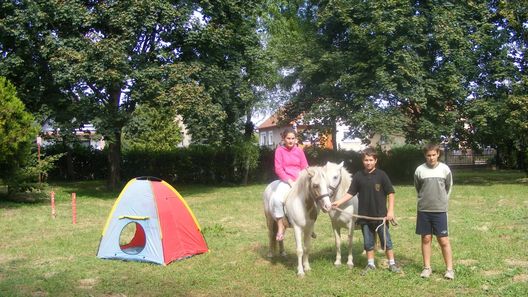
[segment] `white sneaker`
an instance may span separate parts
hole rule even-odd
[[[425,267],[424,269],[423,267],[422,273],[421,271],[420,277],[425,278],[429,278],[431,276],[432,272],[432,271],[431,267]]]
[[[454,275],[454,270],[447,270],[444,275],[444,278],[450,280],[454,280],[455,276]]]

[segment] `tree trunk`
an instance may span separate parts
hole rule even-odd
[[[251,110],[248,110],[246,113],[245,129],[244,134],[246,141],[250,141],[252,139],[253,135],[255,129],[254,124],[251,119]]]
[[[245,130],[244,137],[245,141],[251,142],[253,136],[254,130],[254,125],[251,119],[251,110],[247,110],[246,115]],[[246,158],[243,168],[243,179],[242,184],[247,186],[248,182],[250,166],[249,156],[245,156]]]
[[[333,151],[336,152],[337,152],[339,148],[338,149],[337,138],[337,125],[335,121],[334,123],[333,121],[331,130],[332,136],[332,141]]]
[[[113,190],[116,190],[119,185],[121,181],[120,169],[121,157],[121,141],[120,137],[121,137],[120,133],[115,133],[116,140],[110,143],[109,142],[108,158],[109,168],[108,187]]]
[[[501,153],[499,147],[501,146],[497,146],[496,149],[496,159],[495,157],[496,167],[497,169],[501,169],[502,165],[501,167]]]
[[[73,152],[72,148],[68,145],[65,139],[62,140],[62,145],[64,149],[66,152],[66,179],[69,180],[73,180],[75,179],[75,175],[73,163],[73,157],[72,159]]]
[[[68,148],[66,154],[66,163],[67,173],[66,173],[68,181],[69,180],[73,180],[75,179],[75,175],[72,156],[73,154],[72,150]]]
[[[119,114],[120,110],[120,106],[121,88],[119,84],[115,84],[111,89],[110,93],[111,95],[111,100],[109,104],[110,113],[114,115],[113,121],[112,125],[111,125],[114,129],[110,138],[109,144],[108,157],[109,168],[108,187],[113,190],[116,190],[121,181],[121,177],[120,173],[121,167],[121,131],[124,124],[120,119]]]

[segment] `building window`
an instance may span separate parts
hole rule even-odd
[[[273,131],[269,131],[268,134],[268,144],[269,146],[273,146],[274,142],[273,144]]]
[[[260,133],[259,145],[261,146],[265,146],[267,141],[266,140],[266,136],[267,136],[266,132],[261,132],[263,133]]]

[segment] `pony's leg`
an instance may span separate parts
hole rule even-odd
[[[282,257],[286,257],[287,255],[284,248],[284,240],[279,242],[278,241],[279,249],[279,253]],[[275,236],[274,239],[275,241]]]
[[[353,237],[355,221],[351,221],[349,224],[348,229],[348,258],[347,265],[349,268],[353,268],[354,267],[353,258]]]
[[[305,271],[310,271],[311,269],[309,262],[309,257],[311,246],[311,239],[312,239],[311,235],[313,232],[314,227],[313,225],[310,227],[306,227],[304,231],[304,236],[303,257],[303,266]]]
[[[335,240],[336,254],[336,259],[334,263],[335,266],[340,266],[341,264],[341,239],[340,228],[336,226],[333,226],[334,236]]]
[[[275,255],[277,243],[275,235],[276,224],[272,217],[268,217],[266,218],[268,230],[268,234],[269,250],[267,256],[269,258],[271,258]]]
[[[297,273],[298,277],[304,277],[305,274],[303,266],[303,248],[302,235],[302,231],[300,227],[296,225],[294,225],[294,234],[296,245],[296,252],[298,260]]]

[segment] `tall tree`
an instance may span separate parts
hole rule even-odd
[[[528,47],[528,34],[526,30],[528,23],[528,11],[525,5],[518,1],[490,1],[490,7],[495,12],[488,27],[490,34],[483,36],[478,50],[479,54],[478,64],[481,70],[473,85],[472,99],[467,102],[465,113],[470,128],[464,131],[470,143],[475,144],[494,147],[497,151],[497,164],[502,165],[527,169],[528,123],[528,90],[527,86],[528,78],[526,55]]]
[[[64,122],[84,122],[91,121],[109,144],[110,186],[115,187],[120,180],[120,161],[122,129],[128,121],[137,103],[152,101],[164,101],[160,104],[172,104],[183,116],[196,140],[209,143],[221,143],[230,135],[240,134],[235,125],[250,105],[244,95],[251,85],[249,77],[253,77],[252,64],[259,58],[255,26],[256,1],[172,1],[166,0],[144,1],[9,1],[1,3],[0,34],[0,71],[14,81],[23,91],[21,97],[35,111],[48,109],[53,116]],[[208,129],[220,125],[221,129]]]
[[[275,49],[277,60],[286,70],[285,83],[295,91],[289,107],[293,114],[310,110],[315,116],[329,122],[342,120],[354,128],[353,135],[366,138],[374,133],[389,134],[404,134],[408,142],[416,143],[425,140],[449,139],[455,145],[462,142],[469,146],[486,136],[467,129],[468,124],[480,125],[477,111],[486,108],[491,111],[488,118],[504,122],[513,121],[510,116],[493,117],[493,112],[501,110],[509,115],[522,101],[519,96],[509,104],[503,104],[512,96],[504,96],[513,90],[507,82],[521,74],[511,65],[522,65],[525,59],[520,50],[508,50],[512,44],[521,49],[523,34],[512,34],[514,22],[519,33],[526,28],[525,10],[514,1],[474,1],[458,2],[393,0],[389,1],[308,1],[269,1],[272,11],[269,29],[274,33],[270,44]],[[498,132],[488,128],[491,138],[497,138]],[[495,107],[485,99],[492,98],[497,102]],[[515,123],[524,118],[520,112]],[[517,36],[516,42],[507,36]]]

